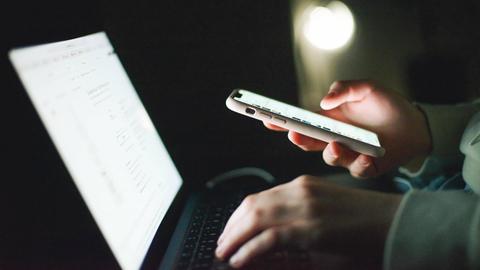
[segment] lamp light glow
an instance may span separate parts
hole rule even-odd
[[[306,10],[308,18],[307,16],[303,31],[306,38],[311,44],[320,49],[329,50],[334,50],[344,46],[349,42],[353,35],[355,27],[354,19],[350,10],[346,5],[339,1],[333,1],[324,7],[317,6]]]

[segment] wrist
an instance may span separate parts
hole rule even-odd
[[[405,163],[400,166],[408,170],[409,172],[414,173],[420,170],[425,161],[431,153],[432,149],[432,139],[427,117],[421,108],[415,104],[412,104],[413,110],[413,116],[412,135],[413,136],[411,148],[413,152],[412,152],[410,156]]]
[[[428,157],[428,155],[424,155],[426,156],[418,156],[412,159],[407,163],[401,165],[400,171],[410,177],[412,177],[418,174],[422,171],[424,165]]]
[[[385,243],[395,216],[403,197],[402,195],[387,193],[382,193],[374,191],[369,191],[369,205],[362,205],[368,209],[375,209],[375,211],[369,211],[370,214],[364,214],[367,218],[366,223],[359,227],[364,228],[359,233],[363,247],[369,246],[364,249],[368,254],[381,257],[385,247]]]
[[[415,149],[417,150],[411,160],[414,164],[419,165],[423,164],[423,161],[429,156],[432,151],[433,146],[432,142],[432,138],[429,123],[425,113],[419,105],[413,104],[414,108],[415,108],[414,112],[417,125],[413,131],[416,133],[417,141]]]
[[[382,212],[383,214],[380,220],[379,228],[377,237],[381,244],[381,252],[383,252],[385,245],[386,239],[391,227],[395,216],[403,197],[402,195],[394,194],[383,194],[383,207]]]

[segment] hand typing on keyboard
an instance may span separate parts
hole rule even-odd
[[[307,250],[332,251],[347,254],[365,252],[373,256],[381,254],[388,229],[402,196],[396,195],[342,187],[313,176],[301,176],[290,182],[256,194],[246,197],[241,204],[234,212],[228,221],[223,232],[218,240],[218,246],[215,253],[217,257],[223,260],[229,258],[229,262],[232,267],[238,268],[243,266],[262,255],[280,248],[293,247]]]

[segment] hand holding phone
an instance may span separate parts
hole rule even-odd
[[[415,170],[432,151],[432,141],[426,117],[422,110],[394,91],[389,91],[369,80],[354,80],[350,81],[337,81],[332,84],[327,95],[322,99],[320,106],[328,115],[346,122],[360,126],[374,132],[377,139],[381,138],[381,146],[364,141],[352,142],[355,138],[348,138],[347,142],[336,140],[347,136],[336,134],[327,134],[331,137],[325,139],[318,137],[321,141],[314,139],[312,128],[304,123],[308,130],[304,133],[303,126],[298,126],[299,122],[289,121],[289,117],[281,115],[277,117],[297,126],[287,125],[283,122],[274,121],[267,116],[257,117],[246,112],[247,105],[258,112],[263,112],[260,104],[254,102],[235,100],[233,92],[227,101],[227,105],[233,110],[248,116],[262,120],[271,129],[271,123],[289,131],[289,137],[294,144],[307,151],[323,151],[323,159],[328,165],[346,167],[354,177],[369,177],[376,176],[408,163],[409,168]],[[355,147],[359,146],[368,148],[363,150]],[[330,142],[327,145],[322,141]],[[311,112],[307,113],[317,115]]]

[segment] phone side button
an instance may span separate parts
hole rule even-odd
[[[272,119],[272,116],[266,113],[260,112],[261,116],[267,119]]]
[[[286,120],[284,119],[282,119],[280,118],[275,117],[273,118],[274,122],[281,124],[286,124]]]

